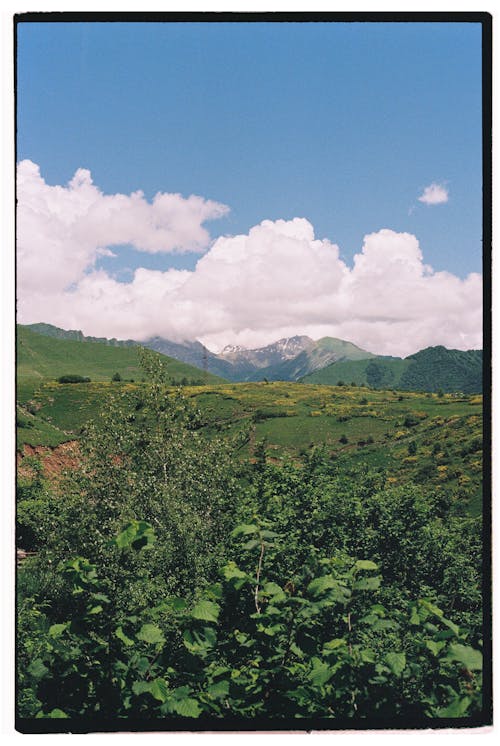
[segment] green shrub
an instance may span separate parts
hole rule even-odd
[[[92,380],[88,377],[84,377],[80,375],[74,374],[67,374],[62,376],[57,379],[58,383],[66,384],[77,383],[87,383]]]

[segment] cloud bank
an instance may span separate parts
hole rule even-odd
[[[178,195],[158,195],[150,205],[141,194],[104,196],[92,183],[89,172],[79,171],[67,187],[47,187],[35,165],[25,161],[19,165],[18,249],[19,323],[45,321],[64,328],[81,329],[85,334],[142,340],[155,335],[177,340],[198,338],[215,351],[227,344],[258,346],[292,334],[307,334],[314,338],[329,335],[346,339],[379,354],[406,355],[435,343],[462,349],[481,347],[482,291],[481,275],[471,274],[463,280],[447,272],[435,272],[424,262],[417,238],[409,233],[398,233],[386,228],[368,235],[350,268],[340,259],[338,246],[326,239],[316,240],[313,227],[305,218],[261,222],[244,235],[220,236],[208,248],[193,271],[136,269],[130,283],[119,282],[105,271],[94,267],[98,255],[127,240],[143,252],[201,250],[209,241],[203,222],[226,214],[227,207],[198,197],[185,199]]]
[[[447,188],[444,186],[436,183],[432,183],[424,189],[423,193],[418,198],[418,200],[428,205],[442,204],[448,202],[449,196]]]

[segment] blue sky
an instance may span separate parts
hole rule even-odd
[[[18,28],[18,162],[27,159],[38,165],[46,185],[66,185],[78,169],[88,169],[96,186],[106,195],[125,194],[141,190],[150,202],[158,192],[198,195],[231,208],[225,215],[204,224],[212,239],[225,235],[245,234],[264,220],[304,218],[313,225],[315,237],[338,245],[341,258],[350,269],[366,235],[385,229],[417,236],[425,263],[463,279],[482,270],[481,77],[481,26],[473,23],[230,23],[23,23]],[[194,270],[201,253],[145,252],[129,243],[110,247],[115,256],[97,256],[92,267],[104,270],[122,283],[128,282],[137,268]],[[418,199],[431,183],[445,189],[448,201],[428,205]]]

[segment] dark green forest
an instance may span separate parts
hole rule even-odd
[[[143,350],[142,363],[148,382],[135,387],[117,387],[97,416],[81,428],[79,463],[53,484],[36,458],[25,458],[18,482],[18,544],[29,553],[18,570],[18,716],[23,723],[42,718],[100,722],[205,723],[230,722],[318,724],[373,723],[387,727],[429,722],[488,722],[488,701],[483,701],[483,608],[482,599],[483,543],[481,518],[445,484],[421,477],[398,483],[383,463],[336,457],[324,446],[313,445],[277,461],[263,439],[253,443],[251,454],[246,429],[209,428],[194,400],[164,384],[168,376],[159,357]],[[408,444],[408,461],[417,460],[417,445]]]

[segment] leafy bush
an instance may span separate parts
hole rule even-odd
[[[77,383],[86,383],[90,382],[90,378],[75,374],[69,374],[61,376],[57,379],[58,383],[66,384]]]
[[[458,717],[480,707],[482,653],[467,643],[467,635],[430,600],[422,598],[391,611],[376,600],[381,581],[378,564],[368,559],[354,560],[343,554],[327,559],[311,551],[299,574],[285,582],[273,572],[275,556],[280,553],[280,537],[262,521],[239,525],[231,535],[243,542],[238,552],[240,562],[229,561],[222,569],[222,581],[209,586],[193,603],[179,597],[169,597],[153,608],[141,607],[133,617],[116,615],[107,584],[100,579],[95,565],[80,557],[64,563],[59,570],[70,582],[75,603],[69,618],[46,627],[42,611],[24,607],[21,624],[37,628],[38,636],[34,656],[23,671],[23,704],[35,717],[153,717],[181,716],[187,718],[237,716],[245,718],[345,718]],[[156,537],[149,523],[132,520],[113,541],[119,551],[141,553],[153,547]],[[420,681],[419,700],[415,700],[415,682]]]

